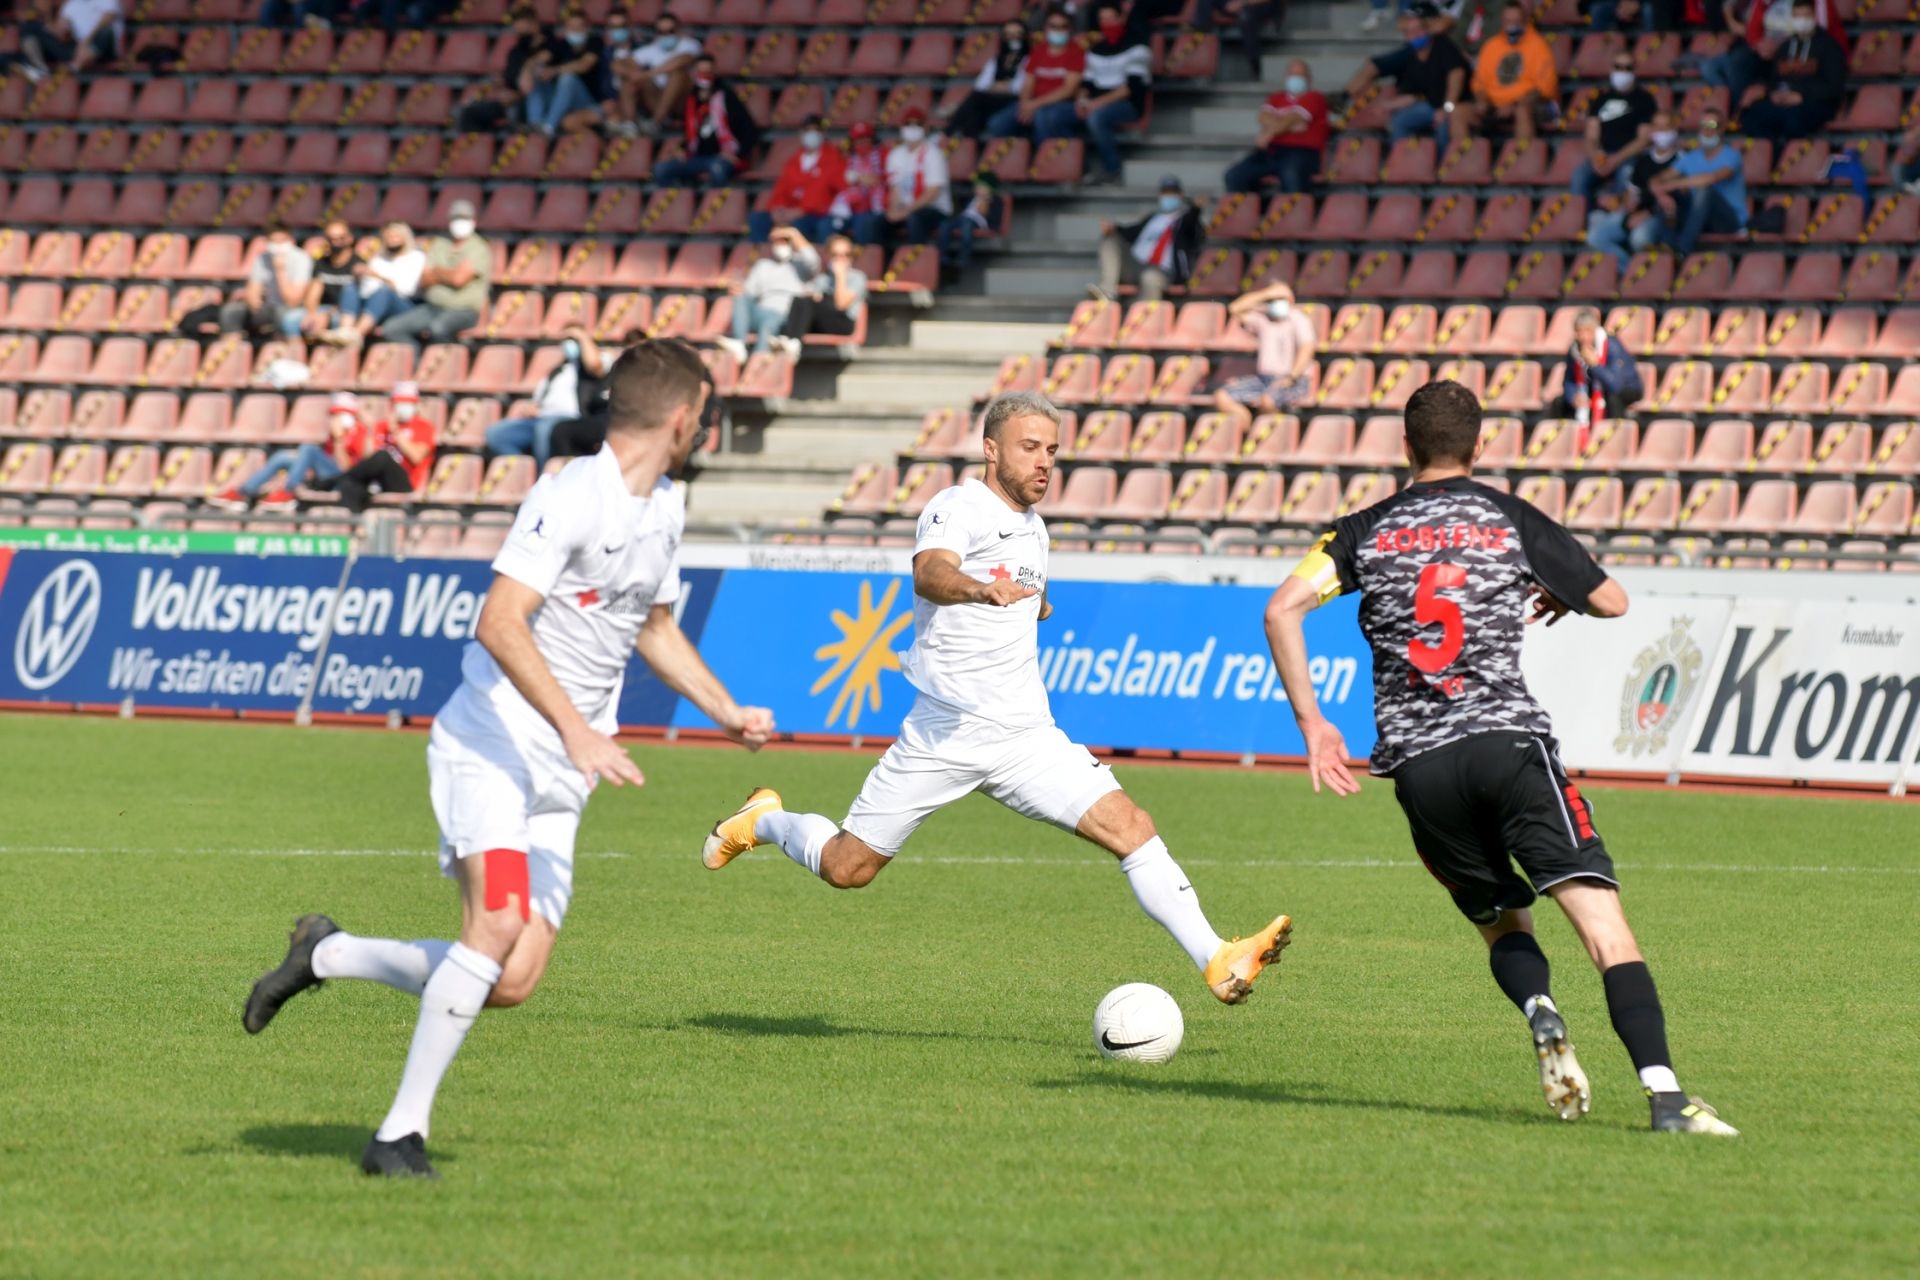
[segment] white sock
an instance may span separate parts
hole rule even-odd
[[[1199,968],[1204,969],[1223,941],[1210,925],[1186,876],[1172,857],[1163,840],[1157,837],[1119,862],[1144,913],[1166,928]]]
[[[1657,1093],[1672,1093],[1681,1091],[1675,1074],[1670,1066],[1650,1066],[1639,1071],[1638,1075],[1644,1088]]]
[[[788,813],[784,811],[776,811],[757,818],[755,826],[755,838],[761,842],[778,844],[788,857],[816,876],[820,875],[822,853],[825,845],[839,830],[838,825],[822,815]]]
[[[1544,1007],[1557,1013],[1557,1006],[1550,996],[1541,995],[1527,998],[1523,1010],[1523,1015],[1530,1020],[1537,1007]]]
[[[345,978],[377,981],[418,997],[431,975],[453,944],[445,940],[431,939],[408,942],[379,938],[365,938],[337,931],[323,939],[314,949],[312,960],[315,975],[324,979]]]
[[[438,1087],[503,970],[499,963],[457,942],[449,947],[445,958],[428,979],[422,991],[420,1013],[396,1099],[375,1137],[388,1142],[414,1132],[427,1137],[432,1104]]]

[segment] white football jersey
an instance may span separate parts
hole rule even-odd
[[[541,479],[529,492],[492,569],[539,592],[545,599],[530,621],[535,644],[563,690],[588,723],[604,732],[612,732],[626,668],[640,630],[653,606],[676,603],[683,588],[676,561],[685,523],[684,498],[665,476],[647,498],[629,494],[613,451],[604,445],[598,454],[575,459],[559,472]],[[466,684],[493,703],[512,724],[547,723],[519,693],[484,646],[469,643],[461,666]]]
[[[1011,728],[1052,725],[1049,702],[1038,666],[1037,625],[1042,596],[1037,594],[1010,606],[975,603],[937,606],[917,596],[914,601],[915,642],[903,661],[903,674],[925,697],[967,714],[976,715]],[[1035,511],[1017,512],[978,479],[970,479],[935,496],[920,516],[914,553],[947,549],[960,555],[960,571],[978,580],[1007,579],[1045,592],[1049,542],[1044,521]]]

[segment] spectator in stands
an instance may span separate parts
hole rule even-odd
[[[1256,373],[1227,380],[1215,393],[1215,407],[1243,434],[1257,413],[1277,413],[1308,398],[1314,383],[1309,373],[1316,361],[1317,336],[1311,319],[1296,306],[1292,288],[1282,282],[1243,295],[1232,302],[1227,312],[1257,343]]]
[[[1285,0],[1198,0],[1194,15],[1194,27],[1200,31],[1218,31],[1222,23],[1233,22],[1242,54],[1248,59],[1250,81],[1258,82],[1262,79],[1261,70],[1262,44],[1265,30],[1269,24],[1280,25],[1284,23]],[[1377,24],[1377,18],[1367,29]]]
[[[570,115],[592,109],[598,98],[595,91],[605,53],[604,41],[591,29],[585,12],[579,9],[569,9],[543,55],[536,55],[529,68],[532,81],[526,98],[527,124],[553,138]]]
[[[1502,27],[1481,46],[1472,79],[1473,109],[1466,128],[1490,133],[1498,129],[1510,129],[1516,139],[1529,140],[1534,137],[1542,115],[1557,117],[1559,93],[1558,75],[1551,45],[1532,25],[1522,3],[1507,3],[1502,10]]]
[[[943,272],[954,278],[971,265],[976,237],[982,233],[997,234],[1002,228],[1005,205],[997,178],[989,171],[982,170],[975,175],[972,198],[966,207],[942,222],[936,237]]]
[[[1792,0],[1789,37],[1779,45],[1766,67],[1771,86],[1751,85],[1743,95],[1740,125],[1748,135],[1776,142],[1804,138],[1824,129],[1839,111],[1846,84],[1847,58],[1836,39],[1817,24],[1815,0]]]
[[[374,447],[367,455],[335,477],[313,479],[306,488],[319,493],[337,495],[340,503],[356,514],[366,510],[375,494],[400,495],[420,492],[426,487],[437,446],[437,431],[431,419],[418,415],[419,391],[415,382],[397,382],[392,395],[392,419],[373,428]]]
[[[1401,15],[1400,28],[1406,43],[1399,49],[1363,62],[1347,86],[1349,96],[1357,95],[1381,76],[1393,79],[1395,91],[1383,104],[1390,113],[1389,132],[1392,142],[1431,133],[1440,152],[1447,151],[1452,120],[1466,93],[1470,67],[1456,44],[1444,34],[1439,9],[1423,0]]]
[[[412,308],[426,264],[426,254],[416,247],[411,229],[403,222],[393,221],[381,228],[379,247],[372,256],[359,260],[354,266],[354,278],[340,294],[336,327],[320,334],[321,341],[342,345],[362,343],[381,323]]]
[[[1271,95],[1261,107],[1258,117],[1255,149],[1225,172],[1223,182],[1228,193],[1257,193],[1265,181],[1276,180],[1282,193],[1304,194],[1319,173],[1330,131],[1328,105],[1324,96],[1312,88],[1308,63],[1298,58],[1289,64],[1283,89]]]
[[[686,155],[654,166],[654,180],[661,187],[710,185],[716,188],[728,184],[756,151],[761,133],[760,126],[733,87],[717,75],[713,56],[704,52],[694,59],[691,88],[681,104]]]
[[[1665,235],[1677,233],[1678,204],[1673,194],[1655,190],[1656,180],[1671,169],[1678,156],[1678,135],[1669,112],[1659,111],[1651,118],[1646,144],[1621,169],[1620,205],[1612,210],[1594,209],[1588,216],[1587,243],[1591,248],[1612,253],[1623,272],[1629,267],[1632,255],[1649,249]]]
[[[463,93],[456,107],[455,128],[461,133],[487,133],[497,131],[521,115],[526,104],[527,91],[533,84],[532,67],[533,59],[547,55],[548,39],[532,6],[514,8],[509,15],[510,29],[515,38],[509,46],[499,78],[475,83]]]
[[[1100,282],[1089,290],[1095,297],[1110,300],[1117,298],[1121,284],[1138,283],[1140,301],[1162,300],[1170,284],[1184,284],[1190,277],[1204,237],[1204,209],[1198,201],[1188,202],[1178,176],[1168,174],[1160,180],[1158,201],[1154,211],[1138,221],[1121,225],[1106,220],[1101,226],[1102,238],[1098,252]]]
[[[930,243],[942,220],[953,212],[948,162],[942,144],[926,133],[926,113],[916,106],[904,112],[898,142],[888,151],[885,162],[888,193],[885,217],[890,233],[912,244]]]
[[[1668,171],[1654,180],[1653,192],[1670,197],[1676,203],[1671,226],[1660,238],[1682,257],[1692,253],[1702,234],[1743,234],[1748,223],[1748,203],[1742,153],[1725,140],[1718,111],[1707,111],[1701,118],[1696,147],[1682,152]]]
[[[327,445],[309,443],[277,450],[269,456],[263,466],[238,486],[229,487],[208,499],[209,504],[222,510],[243,511],[256,502],[264,509],[290,509],[297,503],[293,489],[316,482],[335,478],[364,458],[372,446],[373,437],[369,427],[360,418],[357,398],[351,391],[334,392],[329,405]]]
[[[1087,185],[1116,185],[1121,181],[1118,130],[1138,122],[1146,111],[1151,78],[1152,52],[1146,33],[1128,26],[1118,0],[1102,0],[1097,12],[1098,37],[1086,51],[1085,70],[1074,108],[1077,119],[1092,142],[1099,168],[1087,176]],[[1043,142],[1054,136],[1036,126],[1036,139]]]
[[[312,277],[314,259],[296,243],[288,226],[275,220],[266,226],[266,243],[249,268],[248,281],[237,296],[222,305],[220,324],[224,331],[280,336],[286,333],[285,325],[288,314],[297,310]],[[295,316],[293,333],[297,334],[299,321]]]
[[[1407,0],[1399,0],[1398,13],[1404,17],[1409,10],[1424,8],[1433,10],[1430,15],[1422,14],[1430,20],[1429,32],[1436,36],[1452,33],[1465,0],[1429,0],[1424,5],[1417,0],[1410,4]],[[1359,26],[1362,31],[1371,32],[1383,24],[1394,7],[1390,0],[1369,0],[1369,11]],[[1470,45],[1480,43],[1477,29],[1480,10],[1476,8],[1476,26],[1467,33],[1464,43]]]
[[[855,247],[846,235],[834,235],[826,243],[826,267],[808,280],[806,290],[792,298],[786,321],[774,344],[791,355],[799,356],[802,338],[809,334],[849,337],[855,333],[866,303],[869,285],[866,274],[854,264]]]
[[[49,23],[35,19],[24,22],[20,29],[20,67],[29,80],[38,82],[59,66],[68,65],[78,74],[94,63],[110,64],[118,59],[124,36],[126,23],[118,0],[65,0]]]
[[[743,364],[748,358],[747,340],[754,337],[753,354],[764,354],[772,350],[775,338],[781,334],[794,300],[809,291],[808,283],[821,269],[820,257],[811,244],[794,227],[778,228],[772,231],[765,256],[755,261],[744,280],[727,281],[726,287],[734,296],[731,336],[715,340]]]
[[[1793,36],[1793,0],[1727,0],[1721,12],[1734,41],[1727,52],[1702,62],[1701,75],[1706,84],[1727,88],[1729,101],[1736,110],[1743,106],[1750,88],[1767,80],[1769,64],[1775,59],[1781,46]],[[1817,26],[1833,37],[1844,56],[1849,48],[1846,33],[1835,8],[1823,0],[1815,0],[1814,13]]]
[[[1602,190],[1615,190],[1625,180],[1627,163],[1644,149],[1658,105],[1651,93],[1637,84],[1632,53],[1624,48],[1616,52],[1607,88],[1591,109],[1586,122],[1584,139],[1586,156],[1570,181],[1572,193],[1586,201],[1590,209]]]
[[[949,136],[980,139],[994,115],[1017,104],[1026,80],[1024,66],[1029,50],[1028,32],[1022,20],[1015,18],[1003,24],[999,43],[992,58],[983,63],[970,91],[944,124]]]
[[[826,139],[823,119],[815,117],[807,121],[800,135],[801,148],[787,159],[769,197],[769,209],[748,214],[749,239],[756,244],[766,244],[772,229],[777,226],[795,226],[808,241],[824,241],[835,230],[832,209],[847,185],[847,161],[845,153]]]
[[[474,205],[466,200],[455,200],[450,207],[448,237],[436,237],[428,247],[421,282],[420,302],[380,325],[382,338],[392,341],[450,342],[478,323],[489,296],[492,263],[491,250],[486,240],[477,234]]]
[[[283,314],[281,321],[282,332],[289,338],[304,333],[317,336],[332,329],[346,291],[352,288],[364,264],[359,254],[356,240],[346,223],[337,219],[324,227],[322,240],[312,251],[312,276],[300,303]]]
[[[1591,0],[1591,4],[1583,0],[1588,14],[1590,29],[1600,33],[1616,32],[1627,34],[1655,31],[1656,26],[1656,10],[1652,0]]]
[[[492,456],[531,455],[538,471],[543,471],[553,454],[552,439],[556,426],[581,416],[584,390],[591,399],[591,390],[607,375],[620,352],[599,346],[585,327],[577,325],[564,328],[559,346],[562,361],[536,385],[533,395],[534,411],[531,416],[503,419],[486,430],[485,449]]]
[[[885,212],[887,187],[886,156],[876,142],[873,124],[858,120],[849,129],[849,148],[846,161],[846,185],[831,207],[830,212],[836,226],[844,227],[857,245],[879,244],[884,238],[886,230]]]
[[[1903,135],[1889,162],[1891,181],[1910,194],[1920,196],[1920,120],[1916,120]]]
[[[633,123],[636,129],[658,137],[666,131],[666,122],[680,110],[691,88],[695,61],[702,52],[701,40],[686,33],[672,13],[662,13],[654,20],[652,40],[615,59],[614,69],[618,86],[619,120]]]
[[[988,122],[987,135],[993,138],[1021,136],[1065,137],[1074,135],[1078,118],[1075,104],[1086,69],[1086,49],[1074,40],[1072,18],[1057,8],[1047,14],[1044,29],[1044,42],[1030,49],[1024,66],[1025,76],[1016,102],[999,110]]]
[[[1577,424],[1576,453],[1585,450],[1591,425],[1606,419],[1623,417],[1644,395],[1645,389],[1633,357],[1619,338],[1602,330],[1597,313],[1589,310],[1576,316],[1573,341],[1568,357],[1564,380],[1564,401],[1567,411]]]

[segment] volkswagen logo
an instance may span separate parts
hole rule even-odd
[[[70,560],[56,568],[39,586],[26,606],[14,647],[15,670],[21,685],[30,690],[43,690],[61,681],[82,656],[98,621],[102,597],[101,579],[93,564],[84,560]]]

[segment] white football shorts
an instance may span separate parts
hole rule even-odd
[[[585,779],[558,748],[524,727],[516,731],[486,698],[463,684],[433,721],[427,751],[432,805],[441,830],[440,863],[443,874],[453,878],[455,861],[496,848],[527,852],[530,908],[559,929],[570,903],[577,827],[590,791]]]
[[[1055,726],[1010,728],[977,717],[961,715],[923,697],[906,718],[898,737],[869,775],[842,826],[881,855],[895,856],[920,824],[933,813],[978,790],[1017,813],[1072,831],[1095,802],[1121,787],[1110,768]]]

